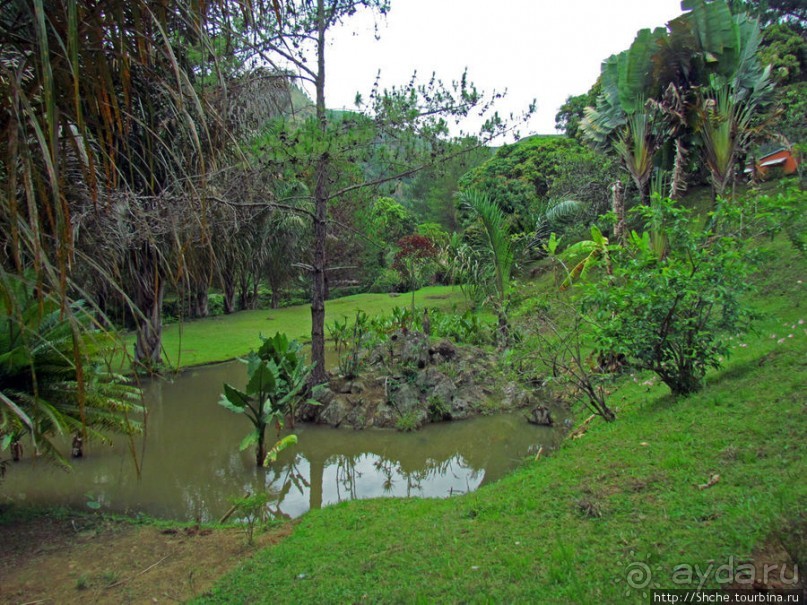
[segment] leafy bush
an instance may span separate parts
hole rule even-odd
[[[428,398],[428,411],[429,419],[433,422],[439,422],[451,419],[451,406],[441,397],[434,395]]]
[[[754,206],[756,222],[764,221],[770,236],[774,235],[783,229],[794,247],[803,254],[807,254],[807,196],[797,184],[773,195],[759,197]]]
[[[396,306],[387,314],[371,317],[359,309],[352,323],[347,317],[332,322],[327,327],[338,356],[338,370],[340,375],[346,378],[354,378],[359,375],[364,358],[364,352],[369,351],[385,343],[391,347],[393,342],[393,334],[409,330],[425,332],[424,315],[419,313],[413,314],[411,309]],[[429,309],[427,314],[429,325],[428,331],[431,336],[450,339],[458,343],[478,345],[486,345],[495,343],[496,327],[494,321],[482,319],[472,311],[467,311],[460,315],[456,312],[446,313],[436,309]]]
[[[243,525],[247,540],[247,545],[252,545],[254,540],[254,532],[256,527],[266,522],[267,514],[267,504],[269,500],[268,495],[262,492],[257,493],[233,500],[233,507],[238,515]]]
[[[218,316],[224,314],[224,298],[223,294],[219,293],[210,293],[208,297],[208,310],[210,316]]]
[[[742,332],[749,327],[752,315],[740,297],[749,289],[748,278],[751,269],[742,252],[741,241],[737,238],[720,235],[712,230],[694,232],[685,210],[674,207],[672,201],[656,198],[652,207],[638,208],[649,229],[664,230],[668,247],[660,252],[650,243],[654,239],[648,230],[641,235],[634,232],[623,250],[615,252],[613,260],[613,273],[597,283],[584,285],[583,308],[591,311],[595,326],[595,340],[601,352],[617,356],[623,355],[636,368],[654,371],[675,395],[685,395],[697,391],[708,368],[719,368],[729,352],[729,336]],[[724,208],[721,202],[710,224],[720,225]]]
[[[585,317],[576,306],[564,305],[554,310],[557,318],[553,319],[549,313],[538,314],[535,318],[535,335],[537,346],[531,354],[541,361],[545,369],[550,371],[550,375],[545,381],[571,386],[576,394],[591,412],[607,421],[613,421],[616,413],[608,406],[606,385],[611,381],[614,368],[604,367],[608,364],[596,363],[589,354],[591,349],[588,340],[592,330]]]
[[[493,271],[492,266],[485,262],[481,255],[469,245],[463,243],[456,246],[450,251],[451,255],[447,262],[453,282],[459,284],[460,288],[467,303],[474,308],[481,307],[488,298],[493,280]]]
[[[594,176],[597,171],[610,163],[599,155],[572,139],[554,136],[533,136],[521,140],[517,143],[500,147],[492,158],[465,174],[459,181],[459,190],[476,189],[499,202],[504,213],[509,217],[514,231],[529,231],[533,228],[536,211],[544,200],[557,196],[589,200],[581,188],[583,184],[593,180],[600,181],[609,177]],[[469,217],[460,207],[462,223],[466,223]],[[583,172],[571,172],[570,163]]]
[[[712,223],[716,229],[730,233],[739,238],[747,239],[761,237],[772,238],[784,231],[794,247],[802,253],[807,252],[807,197],[795,178],[782,181],[773,192],[749,195],[728,206],[722,208],[720,213],[713,217]]]
[[[449,233],[440,224],[432,222],[426,222],[418,225],[416,229],[417,234],[426,237],[437,245],[442,246],[446,244],[450,237]]]
[[[494,344],[495,338],[495,325],[493,321],[480,319],[479,315],[471,311],[467,311],[460,315],[456,313],[443,313],[436,309],[431,312],[431,335],[448,338],[459,343],[478,345]]]
[[[401,292],[405,291],[406,287],[403,276],[396,270],[391,268],[387,268],[380,271],[377,277],[369,289],[370,292],[380,293]]]
[[[417,413],[414,411],[410,411],[399,417],[396,423],[396,429],[402,432],[413,432],[419,428],[419,419]]]

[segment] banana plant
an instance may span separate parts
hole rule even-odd
[[[559,258],[567,260],[570,264],[574,263],[572,269],[568,271],[567,276],[561,284],[561,290],[565,290],[577,279],[585,279],[589,271],[600,261],[604,262],[606,272],[610,275],[612,271],[609,252],[612,248],[607,237],[605,237],[597,226],[593,225],[591,229],[591,239],[578,242],[570,246],[560,253]],[[551,250],[556,250],[556,244]],[[563,266],[568,266],[561,261]]]
[[[736,83],[726,83],[717,78],[713,78],[708,88],[700,94],[697,113],[698,121],[698,130],[701,136],[704,152],[704,158],[710,173],[713,189],[714,198],[722,197],[733,176],[738,157],[759,134],[764,132],[771,117],[757,110],[767,102],[771,89],[769,67],[758,76],[757,83],[749,95],[737,89]]]
[[[266,428],[273,424],[279,436],[287,417],[292,425],[297,405],[303,400],[308,378],[314,366],[307,364],[298,342],[289,340],[285,334],[277,333],[274,337],[265,339],[258,352],[252,352],[243,360],[247,367],[248,383],[243,391],[225,383],[219,405],[234,413],[246,415],[254,429],[245,436],[240,445],[242,451],[254,446],[257,466],[263,466],[272,462],[278,453],[296,441],[296,437],[280,439],[268,452],[266,445]],[[308,403],[317,404],[312,399]]]

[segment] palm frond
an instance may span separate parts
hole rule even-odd
[[[465,204],[476,214],[483,224],[492,257],[496,278],[496,288],[501,298],[505,298],[508,288],[514,259],[506,217],[499,206],[484,193],[472,189],[459,194],[460,201]]]
[[[547,221],[554,223],[576,219],[582,214],[587,207],[585,203],[575,200],[567,199],[551,203],[545,211],[543,218]]]

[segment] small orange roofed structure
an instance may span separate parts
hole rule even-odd
[[[771,169],[778,168],[782,169],[782,174],[787,175],[795,174],[798,169],[798,163],[796,158],[790,150],[786,148],[782,148],[767,154],[759,158],[754,164],[750,164],[745,168],[744,173],[752,175],[753,178],[765,178]]]

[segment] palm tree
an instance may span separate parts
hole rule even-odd
[[[84,307],[75,303],[69,315],[64,315],[59,301],[54,297],[39,299],[33,295],[31,282],[6,274],[0,287],[0,304],[5,313],[0,322],[0,451],[8,449],[19,452],[22,439],[28,436],[37,451],[66,466],[66,461],[54,441],[56,436],[75,435],[85,442],[88,437],[108,442],[110,432],[131,435],[139,431],[141,425],[134,417],[142,414],[139,389],[128,385],[121,377],[106,372],[97,364],[101,348],[111,342],[106,334],[93,330],[91,317]]]
[[[21,274],[29,267],[39,273],[42,289],[66,301],[81,285],[72,280],[77,264],[83,263],[132,307],[139,328],[136,355],[148,365],[160,361],[159,311],[166,283],[185,277],[182,255],[198,237],[184,238],[176,226],[206,228],[203,218],[196,222],[198,206],[210,202],[209,174],[234,142],[234,125],[253,123],[256,111],[271,96],[255,94],[254,84],[266,78],[246,78],[240,63],[245,55],[238,37],[250,28],[267,26],[279,17],[279,0],[192,2],[178,0],[156,3],[145,0],[98,2],[70,0],[5,3],[0,13],[0,150],[4,168],[0,175],[0,220],[3,224],[0,241],[8,254],[0,270]],[[76,236],[76,228],[90,224],[111,227],[104,243],[118,254],[97,255]],[[205,275],[196,281],[209,281],[209,268],[198,266]],[[221,51],[236,60],[219,61]],[[233,102],[246,97],[262,101]],[[127,293],[122,283],[133,286]]]
[[[586,139],[594,145],[607,149],[612,145],[633,177],[643,202],[647,201],[647,183],[653,168],[653,155],[666,140],[674,144],[674,170],[671,185],[672,198],[681,191],[684,183],[683,175],[687,152],[699,145],[712,175],[714,187],[722,193],[728,183],[738,151],[760,130],[749,126],[758,120],[770,87],[770,72],[760,64],[757,53],[761,37],[759,23],[743,14],[732,15],[725,0],[693,0],[687,3],[688,11],[670,23],[668,29],[641,30],[629,49],[606,60],[602,69],[602,90],[595,107],[586,108],[581,127]],[[731,92],[719,92],[726,85]]]
[[[754,87],[751,93],[746,95],[736,89],[736,85],[715,83],[700,94],[697,110],[698,128],[703,144],[704,158],[710,173],[714,198],[721,197],[732,180],[739,155],[748,148],[749,144],[766,128],[768,120],[757,111],[764,103],[770,88],[767,70],[760,78],[759,87]]]
[[[598,98],[596,109],[588,106],[580,126],[585,139],[598,148],[614,150],[633,179],[643,205],[647,200],[647,186],[653,167],[653,159],[663,140],[662,135],[663,127],[658,115],[646,101],[653,88],[653,57],[660,40],[666,36],[666,32],[660,28],[653,31],[647,29],[640,31],[630,48],[618,55],[614,55],[604,62],[601,79],[603,92]]]
[[[613,142],[613,147],[630,173],[639,193],[640,203],[646,204],[648,198],[647,194],[648,184],[653,168],[653,159],[664,138],[658,134],[657,122],[648,110],[634,112],[627,117],[625,125],[619,135]]]
[[[459,193],[459,199],[478,216],[484,228],[490,260],[494,273],[494,288],[496,295],[494,306],[499,322],[500,337],[503,343],[507,341],[508,335],[507,304],[511,273],[514,262],[514,257],[506,218],[500,207],[485,194],[477,190],[472,189]]]

